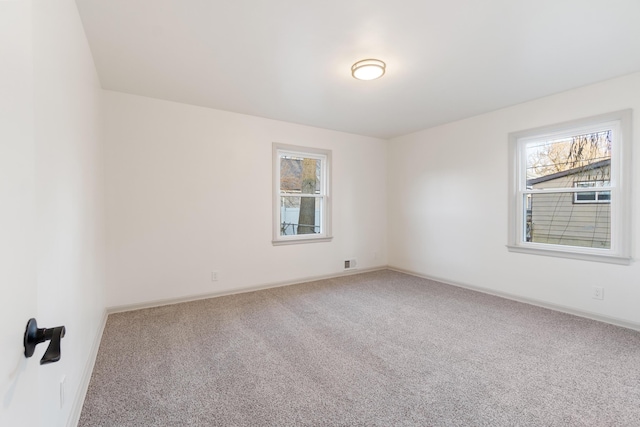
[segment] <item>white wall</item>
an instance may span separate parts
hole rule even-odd
[[[2,132],[3,152],[6,142],[12,146],[10,161],[15,162],[8,171],[3,167],[3,178],[20,189],[8,199],[3,198],[3,212],[17,208],[13,218],[2,218],[2,227],[11,229],[9,245],[22,256],[14,269],[20,274],[3,283],[1,299],[3,312],[2,373],[9,368],[7,388],[2,376],[2,426],[63,426],[73,419],[74,402],[82,395],[82,380],[103,321],[105,276],[104,170],[101,121],[102,93],[74,0],[50,0],[45,2],[10,2],[29,10],[9,21],[20,26],[13,34],[16,51],[12,54],[2,51],[2,65],[10,64],[16,72],[8,82],[2,73],[2,83],[10,87],[7,100],[3,91],[3,101],[23,111],[16,122],[15,112],[8,135]],[[36,317],[40,327],[66,326],[67,334],[62,341],[62,357],[58,363],[42,366],[38,363],[49,343],[39,345],[33,357],[26,360],[23,355],[22,338],[28,317]],[[59,382],[66,375],[65,403],[60,409]],[[33,299],[27,311],[21,308],[25,292]],[[5,331],[4,315],[7,308],[11,331]],[[27,380],[28,372],[35,372],[36,381]],[[25,237],[23,242],[13,235],[19,232]],[[18,66],[14,60],[24,56]],[[14,358],[20,359],[20,365],[16,366]],[[5,354],[10,357],[5,367]]]
[[[38,322],[44,326],[66,325],[67,334],[63,340],[61,362],[40,368],[40,409],[43,416],[42,425],[62,425],[69,416],[81,382],[96,336],[101,330],[105,307],[106,261],[103,134],[102,121],[102,91],[75,2],[71,0],[56,0],[34,3],[35,125],[36,155],[36,184],[38,255]],[[66,401],[63,408],[59,407],[59,380],[66,375]]]
[[[31,2],[0,2],[0,224],[0,426],[37,426],[38,414],[32,412],[37,399],[38,366],[25,358],[22,343],[25,327],[29,318],[37,313],[36,253],[34,225],[35,221],[35,193],[33,115],[33,71]],[[30,399],[35,395],[35,401]]]
[[[640,325],[640,264],[625,266],[513,253],[507,252],[507,225],[508,133],[628,108],[634,108],[633,164],[633,209],[634,227],[632,234],[635,257],[640,237],[638,219],[640,192],[640,114],[640,73],[552,96],[390,140],[389,149],[389,262],[391,266],[462,285],[480,287],[492,292],[505,293],[575,310],[612,318]],[[591,299],[593,285],[604,286],[604,301]]]
[[[237,290],[257,286],[343,272],[343,259],[357,257],[360,269],[386,265],[386,141],[221,111],[106,91],[104,96],[106,137],[108,249],[108,306],[117,306]],[[272,142],[332,149],[333,242],[277,246],[272,245]],[[219,271],[219,282],[211,282],[212,270]]]

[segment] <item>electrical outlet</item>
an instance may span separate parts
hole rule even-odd
[[[599,286],[593,286],[592,289],[592,298],[594,299],[603,300],[604,298],[604,288]]]
[[[212,271],[211,276],[211,281],[214,282],[218,281],[218,272],[216,271]]]

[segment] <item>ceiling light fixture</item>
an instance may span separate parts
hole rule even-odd
[[[354,78],[361,80],[373,80],[382,77],[385,73],[386,69],[386,65],[383,61],[375,59],[367,59],[356,62],[351,68],[352,74]]]

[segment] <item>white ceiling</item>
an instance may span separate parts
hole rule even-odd
[[[76,0],[103,87],[107,89],[382,138],[393,137],[640,70],[640,0],[321,0]],[[374,57],[387,62],[387,74],[379,80],[364,82],[351,78],[350,67],[356,60]]]

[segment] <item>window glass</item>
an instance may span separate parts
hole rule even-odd
[[[543,190],[568,188],[578,189],[610,186],[611,155],[612,145],[612,129],[605,129],[598,131],[557,137],[537,138],[524,143],[523,148],[526,155],[526,188],[523,192],[527,198],[527,242],[541,243],[555,245],[602,248],[611,248],[611,225],[610,206],[590,206],[589,203],[598,203],[599,192],[594,191],[574,192],[547,192]]]

